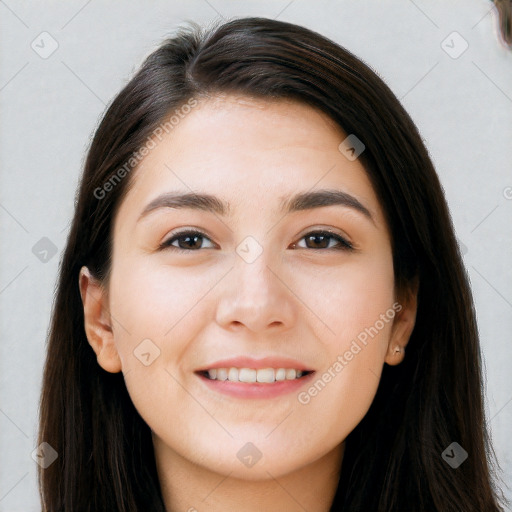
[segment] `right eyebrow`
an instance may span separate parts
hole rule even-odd
[[[152,200],[143,210],[139,216],[139,220],[151,212],[160,208],[184,209],[185,208],[197,210],[201,210],[215,213],[221,216],[226,216],[231,209],[231,205],[227,202],[223,201],[217,197],[209,194],[169,192],[161,195]]]

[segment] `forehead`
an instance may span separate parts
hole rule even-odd
[[[154,141],[154,147],[131,174],[132,186],[124,202],[132,206],[137,202],[141,208],[159,194],[173,191],[207,193],[221,197],[235,209],[270,207],[277,211],[282,208],[283,197],[317,188],[328,189],[339,189],[361,199],[376,218],[380,215],[378,202],[365,170],[358,160],[349,160],[337,149],[347,135],[327,114],[297,101],[281,100],[266,100],[234,95],[220,95],[207,99],[203,99],[176,123],[170,131]],[[120,211],[128,206],[122,204]]]

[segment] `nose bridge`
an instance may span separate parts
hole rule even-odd
[[[244,324],[253,331],[263,329],[270,325],[289,325],[293,319],[293,306],[288,289],[282,281],[276,263],[279,259],[279,255],[274,256],[270,249],[264,249],[263,245],[252,236],[248,236],[237,245],[234,267],[230,273],[229,283],[224,289],[223,296],[220,301],[217,316],[219,323],[226,325],[231,323]]]
[[[271,250],[265,249],[253,236],[248,236],[236,247],[237,257],[235,265],[236,281],[238,284],[241,301],[253,306],[262,308],[277,297],[275,296],[280,293],[276,272],[271,270],[273,265]]]

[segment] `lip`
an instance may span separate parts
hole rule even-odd
[[[308,371],[313,372],[313,369],[309,368],[302,363],[296,360],[290,358],[276,357],[273,356],[256,359],[244,356],[238,356],[240,357],[231,358],[217,361],[201,368],[197,369],[195,373],[206,371],[210,369],[227,368],[233,367],[240,368],[262,369],[267,368],[272,368],[276,369],[281,368],[290,368],[303,371]]]
[[[235,398],[254,399],[270,399],[294,392],[298,393],[301,388],[309,384],[316,373],[314,370],[310,373],[298,379],[279,381],[272,383],[249,383],[212,380],[201,373],[196,372],[196,374],[209,389]],[[267,365],[261,367],[271,367]],[[240,366],[247,367],[251,368],[251,366]],[[295,366],[290,367],[295,368]]]

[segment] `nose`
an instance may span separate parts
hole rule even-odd
[[[256,333],[260,333],[269,329],[276,330],[287,330],[293,325],[296,319],[297,301],[293,293],[293,283],[290,282],[291,276],[275,265],[269,266],[269,260],[261,254],[255,261],[249,263],[237,257],[233,268],[226,277],[221,288],[221,294],[216,313],[216,320],[223,328],[231,330],[239,330],[245,328]]]

